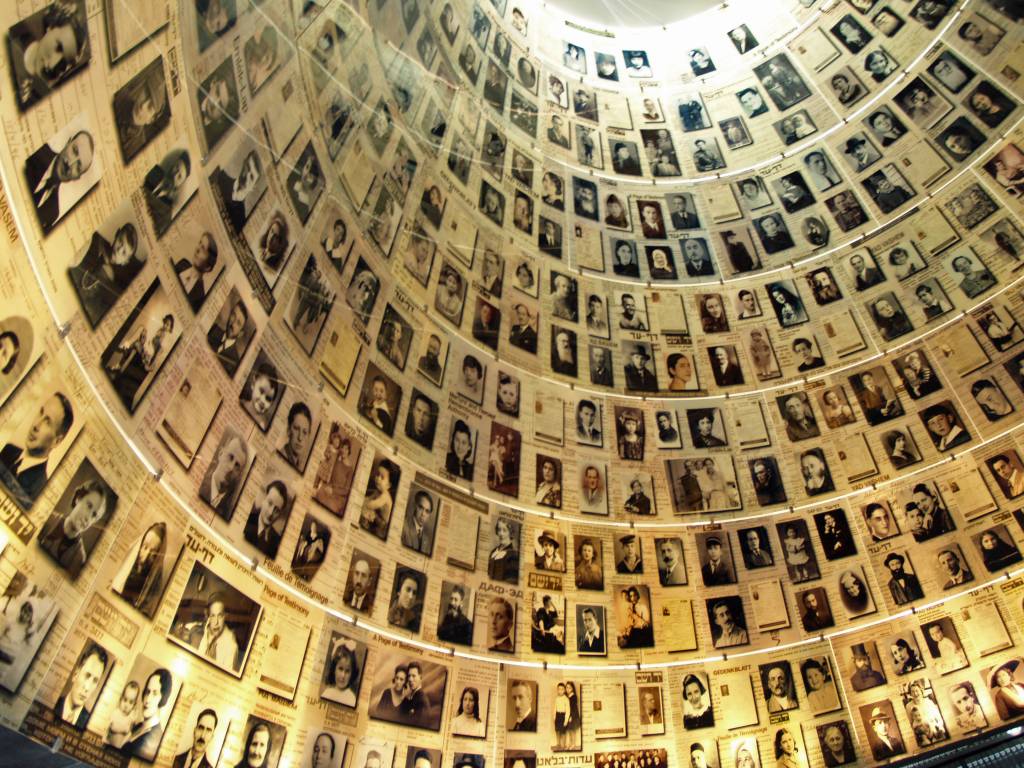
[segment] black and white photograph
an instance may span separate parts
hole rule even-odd
[[[198,173],[192,173],[193,158],[182,137],[175,147],[166,153],[160,161],[151,167],[144,177],[141,189],[154,230],[159,238],[166,234],[175,220],[198,190],[199,182]],[[228,198],[224,198],[226,209],[230,212],[234,210],[228,202]]]
[[[307,583],[313,580],[326,558],[328,553],[332,534],[331,530],[320,520],[310,513],[306,513],[300,528],[291,560],[291,570],[294,575]]]
[[[616,590],[615,605],[617,644],[620,649],[633,649],[650,648],[655,646],[650,591],[646,585],[631,585]]]
[[[275,559],[289,521],[296,498],[295,490],[279,477],[281,473],[274,468],[264,473],[263,478],[256,487],[256,493],[245,522],[243,532],[244,539],[270,560]]]
[[[287,728],[283,725],[271,722],[251,713],[246,719],[238,754],[237,766],[249,767],[258,765],[262,768],[278,768],[284,751],[287,734]]]
[[[810,96],[810,90],[790,61],[786,54],[781,53],[776,55],[764,63],[754,67],[753,71],[760,81],[762,86],[777,109],[781,111],[786,110]]]
[[[319,692],[320,698],[353,710],[358,701],[365,671],[368,652],[366,644],[358,641],[339,631],[332,631],[326,646]]]
[[[171,642],[206,660],[221,670],[240,678],[253,643],[263,607],[201,562],[195,561],[176,608],[167,636]]]
[[[224,220],[235,234],[240,235],[268,188],[268,170],[254,140],[247,140],[237,145],[225,165],[215,167],[209,178],[209,182],[218,200]],[[174,174],[168,181],[167,172],[160,176],[154,175],[154,180],[162,183],[160,190],[165,190],[170,182],[177,182],[183,162],[179,160],[176,165],[168,167],[167,171]]]
[[[374,362],[368,364],[358,402],[358,410],[361,416],[381,432],[389,437],[393,436],[396,419],[403,395],[401,387],[382,371]]]
[[[225,521],[230,521],[241,490],[254,459],[254,455],[241,433],[230,427],[226,427],[208,464],[199,486],[198,495],[205,502]]]
[[[707,615],[711,631],[713,648],[721,649],[747,645],[750,641],[748,633],[746,620],[741,598],[737,596],[726,596],[705,600]],[[684,683],[684,697],[686,695]]]
[[[163,57],[159,56],[114,93],[113,108],[118,139],[123,160],[127,164],[160,133],[170,124],[171,112],[164,71]]]
[[[59,612],[55,598],[32,581],[28,574],[16,569],[4,589],[2,596],[3,607],[0,611],[0,688],[12,694],[17,692]]]
[[[223,708],[220,713],[206,701],[195,699],[184,720],[185,726],[182,730],[175,748],[172,753],[174,757],[171,764],[175,768],[184,768],[188,766],[195,768],[211,768],[217,763],[231,723],[226,717]]]
[[[56,722],[64,723],[81,732],[85,731],[116,661],[111,652],[92,639],[87,639],[68,675],[52,708],[52,714]]]
[[[445,666],[405,654],[398,650],[378,652],[375,662],[375,670],[371,685],[369,712],[370,718],[399,725],[426,729],[435,731],[439,730],[444,707],[448,670]]]
[[[0,435],[0,482],[13,500],[25,510],[31,508],[71,447],[83,427],[84,417],[80,411],[84,404],[78,403],[54,381],[44,381],[28,391],[22,391],[16,408],[8,413],[7,422]],[[94,511],[86,516],[95,523]]]
[[[183,547],[184,541],[180,531],[165,521],[160,521],[149,524],[127,550],[127,555],[116,572],[110,585],[113,592],[128,604],[148,618],[153,618],[171,578]]]
[[[11,72],[13,76],[18,106],[24,111],[56,90],[64,83],[89,66],[92,56],[86,10],[84,0],[70,0],[63,2],[53,2],[19,21],[9,28],[7,36]]]
[[[147,762],[154,762],[182,684],[181,679],[174,676],[172,672],[146,656],[140,655],[135,658],[126,680],[119,692],[111,690],[108,697],[116,697],[116,703],[105,737],[105,743],[129,757],[134,757]]]
[[[198,109],[203,136],[207,150],[212,151],[219,143],[230,129],[234,127],[240,116],[240,105],[237,81],[235,76],[232,56],[227,56],[197,87],[195,97]],[[210,8],[217,4],[211,3]]]
[[[89,113],[83,113],[69,121],[26,159],[24,169],[26,184],[43,234],[48,235],[59,222],[99,183],[104,171],[101,155],[97,146],[98,136]]]

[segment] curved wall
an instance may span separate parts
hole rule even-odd
[[[392,767],[578,764],[660,766],[869,765],[938,747],[1024,714],[1021,564],[1024,470],[1018,447],[1023,370],[1019,8],[1009,2],[921,3],[728,5],[658,30],[591,30],[532,3],[109,1],[7,7],[4,180],[7,244],[0,285],[0,497],[5,533],[0,670],[1,721],[90,764],[224,765]]]

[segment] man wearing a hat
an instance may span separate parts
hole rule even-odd
[[[537,542],[540,547],[540,551],[535,553],[535,567],[544,570],[560,572],[564,572],[565,568],[563,559],[559,553],[560,544],[552,531],[544,530],[538,538]]]
[[[850,679],[853,689],[859,692],[884,684],[886,680],[883,674],[873,669],[870,656],[864,643],[857,643],[852,646],[852,652],[855,670]]]
[[[905,753],[905,749],[899,734],[890,732],[890,726],[892,719],[886,708],[882,706],[875,706],[870,710],[868,735],[874,759],[881,760]]]
[[[722,557],[723,550],[721,538],[714,535],[708,537],[705,542],[705,548],[706,560],[701,569],[704,586],[717,586],[735,583],[735,579],[730,566]]]
[[[657,391],[657,385],[655,373],[650,369],[649,365],[651,358],[645,346],[637,343],[630,352],[629,362],[624,367],[627,389],[633,391]]]
[[[877,154],[865,138],[859,136],[855,136],[847,140],[844,149],[844,153],[857,165],[856,170],[858,172],[866,168],[878,159]]]
[[[888,586],[894,601],[898,606],[923,598],[923,591],[917,576],[905,571],[906,558],[899,553],[891,552],[885,558],[883,563],[890,572],[890,578]]]
[[[617,561],[616,566],[617,572],[621,574],[630,574],[643,573],[643,565],[640,544],[638,537],[634,534],[628,534],[620,537],[619,542],[623,553],[622,558]]]

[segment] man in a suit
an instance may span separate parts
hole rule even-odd
[[[910,602],[923,598],[924,594],[918,578],[913,574],[905,571],[905,557],[895,552],[891,552],[885,558],[883,563],[890,572],[890,578],[888,584],[894,602],[898,605],[904,605]]]
[[[415,493],[413,507],[407,512],[401,536],[401,542],[405,546],[427,556],[431,554],[434,535],[434,501],[428,492],[424,490],[420,490]]]
[[[891,734],[889,730],[890,716],[880,707],[875,706],[870,713],[870,730],[868,736],[874,759],[879,760],[887,759],[905,752],[904,746],[898,733]]]
[[[63,393],[55,392],[40,405],[39,412],[26,434],[23,447],[9,441],[0,451],[0,480],[22,506],[28,507],[32,505],[44,487],[49,476],[48,461],[52,453],[67,435],[73,426],[74,414],[70,400]]]
[[[671,218],[672,228],[677,230],[698,228],[700,224],[699,218],[696,213],[689,209],[689,201],[684,194],[669,196],[669,200],[671,207]]]
[[[728,386],[742,384],[744,381],[742,372],[738,365],[732,362],[728,352],[724,347],[719,346],[709,350],[711,358],[712,370],[716,383],[720,386]]]
[[[583,653],[601,655],[605,654],[605,639],[593,608],[586,607],[582,609],[583,631],[578,640],[578,652]]]
[[[662,586],[672,586],[685,585],[688,581],[682,557],[682,545],[680,540],[675,538],[657,539],[657,549],[660,562],[659,573],[659,579]]]
[[[562,250],[562,236],[560,229],[556,223],[541,216],[542,225],[538,234],[538,246],[541,252],[554,257],[561,260]]]
[[[524,680],[513,680],[510,685],[509,694],[512,704],[512,714],[515,720],[507,726],[507,731],[514,732],[531,732],[536,733],[537,729],[536,715],[533,709],[533,697],[530,685]]]
[[[375,585],[369,561],[363,557],[358,556],[358,551],[353,559],[347,586],[343,598],[346,606],[368,614],[372,610],[375,592]]]
[[[472,645],[473,622],[466,616],[463,605],[465,600],[465,589],[459,585],[454,585],[452,588],[447,609],[438,626],[437,633],[439,640],[466,645]]]
[[[714,535],[707,538],[705,545],[706,560],[701,569],[702,577],[705,586],[716,586],[735,583],[731,567],[722,557],[723,550],[721,540]]]
[[[627,390],[636,391],[657,391],[656,374],[647,366],[651,359],[644,346],[638,344],[630,354],[630,361],[624,368]]]
[[[263,498],[253,506],[243,531],[244,538],[270,559],[275,559],[284,532],[278,529],[278,521],[288,513],[288,493],[285,484],[280,480],[273,480],[264,489]]]
[[[244,352],[242,336],[249,316],[248,311],[240,298],[235,301],[228,313],[225,325],[215,324],[207,334],[208,344],[213,349],[226,373],[233,378]]]
[[[213,463],[209,468],[200,485],[199,496],[205,501],[225,520],[229,520],[235,495],[243,470],[248,463],[248,449],[240,437],[236,435],[225,435],[218,449]]]
[[[172,768],[213,768],[206,755],[209,744],[214,737],[218,721],[217,713],[211,708],[206,708],[199,713],[193,733],[193,742],[191,747],[175,757],[172,762]]]
[[[87,131],[80,131],[69,139],[60,151],[56,152],[46,143],[26,160],[25,173],[28,189],[32,196],[41,227],[48,233],[77,200],[69,200],[64,184],[76,181],[90,170],[94,157],[94,140]]]
[[[860,254],[854,254],[850,259],[850,265],[854,272],[855,286],[858,291],[863,291],[882,282],[885,278],[879,269],[873,266],[868,266],[864,256]]]
[[[54,713],[57,719],[69,724],[79,731],[84,730],[92,713],[86,706],[96,688],[102,680],[108,663],[108,655],[105,649],[94,643],[90,643],[89,649],[85,650],[75,666],[69,678],[67,691],[59,697],[54,707]]]
[[[514,641],[512,635],[514,628],[514,608],[509,601],[501,597],[496,596],[491,599],[489,606],[490,628],[490,642],[487,650],[512,653],[514,649]]]
[[[211,287],[207,282],[218,261],[218,247],[211,233],[205,231],[200,238],[192,258],[181,258],[175,264],[175,270],[193,312],[197,312],[201,307]]]

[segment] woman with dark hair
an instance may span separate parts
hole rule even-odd
[[[352,441],[344,436],[339,425],[334,423],[331,428],[325,452],[314,478],[314,499],[336,515],[341,515],[344,511],[351,488],[358,458],[353,459]]]
[[[146,682],[140,693],[141,711],[141,720],[133,724],[130,737],[121,748],[122,752],[148,762],[154,761],[163,735],[163,727],[160,721],[160,711],[168,704],[173,688],[173,680],[169,671],[163,668],[158,668],[147,677]]]
[[[477,688],[468,685],[463,690],[459,699],[459,705],[456,716],[453,720],[451,725],[453,734],[463,736],[484,738],[486,731],[486,724],[481,718],[480,714],[479,693]]]
[[[259,260],[266,269],[276,273],[281,268],[283,260],[289,246],[289,227],[286,219],[279,211],[275,211],[259,241]]]
[[[798,297],[782,285],[775,284],[769,287],[769,292],[777,319],[782,327],[787,327],[798,323],[806,319],[802,303]]]
[[[610,194],[606,199],[605,205],[607,213],[604,220],[606,225],[618,228],[627,228],[629,225],[624,206],[618,196],[614,194]]]
[[[328,662],[325,680],[327,685],[321,693],[321,698],[352,708],[356,706],[360,684],[361,671],[356,653],[356,643],[346,638],[338,641]]]
[[[803,768],[803,764],[797,756],[799,751],[796,740],[792,733],[786,728],[780,728],[776,733],[774,739],[774,750],[776,761],[776,768]]]
[[[268,429],[279,399],[283,385],[275,365],[268,360],[259,359],[243,387],[240,398],[243,407],[256,422],[264,432]]]
[[[991,682],[990,686],[993,690],[992,697],[1000,718],[1005,721],[1024,715],[1024,685],[1014,680],[1014,672],[1020,664],[1020,660],[1011,660],[995,670],[991,677]]]
[[[690,730],[714,726],[714,715],[711,702],[711,698],[702,680],[694,674],[687,674],[683,681],[683,723],[685,729]]]
[[[903,432],[899,430],[893,430],[884,436],[890,459],[896,469],[901,469],[920,460],[920,456],[915,453],[908,443],[907,435]]]
[[[360,515],[359,523],[360,527],[372,533],[382,540],[386,538],[394,503],[393,490],[400,476],[400,471],[397,465],[387,459],[382,459],[372,471],[368,489]]]
[[[913,330],[913,326],[902,309],[889,296],[882,296],[870,304],[873,319],[880,333],[886,341],[892,340]]]
[[[985,567],[991,574],[1002,570],[1022,560],[1021,554],[1015,545],[1002,539],[995,528],[986,529],[980,536],[978,542]]]
[[[920,658],[916,649],[915,650],[905,638],[899,637],[891,644],[890,649],[893,659],[894,666],[898,674],[902,675],[915,671],[924,667],[924,663]]]
[[[514,584],[518,582],[519,562],[519,555],[517,544],[513,539],[511,523],[506,519],[499,517],[495,523],[494,530],[496,542],[490,553],[488,561],[488,575],[491,579]]]
[[[163,521],[151,525],[140,538],[131,557],[127,559],[112,583],[112,589],[131,605],[146,615],[152,617],[155,611],[163,590],[164,582],[164,563],[167,551],[167,525]]]
[[[558,467],[553,459],[544,456],[541,461],[540,481],[537,486],[535,497],[535,503],[550,507],[560,508],[562,499],[561,487]]]
[[[639,278],[640,274],[638,258],[636,253],[635,246],[630,240],[618,240],[614,242],[614,247],[612,261],[612,268],[614,273],[619,276]]]
[[[473,448],[472,432],[467,424],[462,419],[458,419],[453,423],[449,449],[446,457],[445,468],[447,472],[461,479],[472,480],[474,467],[472,452]]]
[[[582,723],[579,697],[577,696],[574,681],[565,681],[566,696],[568,700],[568,716],[565,726],[565,736],[568,749],[574,751],[582,748]]]

